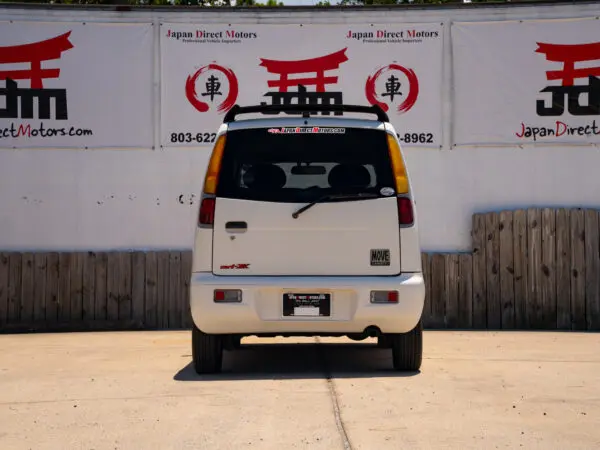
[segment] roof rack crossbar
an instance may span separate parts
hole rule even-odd
[[[378,121],[385,122],[389,122],[389,118],[386,112],[378,105],[367,106],[361,105],[268,105],[263,105],[241,106],[236,104],[224,115],[223,123],[227,123],[235,121],[236,116],[243,114],[257,113],[268,114],[277,114],[282,113],[293,114],[327,112],[348,112],[372,114],[377,116]]]

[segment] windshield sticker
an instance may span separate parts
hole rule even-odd
[[[345,128],[333,128],[311,127],[283,127],[279,128],[271,128],[267,131],[272,134],[345,134]]]
[[[394,189],[389,187],[385,187],[380,190],[381,195],[386,196],[390,196],[394,194]]]

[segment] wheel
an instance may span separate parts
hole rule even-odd
[[[221,336],[208,334],[204,333],[194,325],[192,329],[192,354],[195,371],[199,374],[216,373],[220,372],[222,367],[223,345]]]
[[[389,335],[389,339],[391,343],[394,369],[401,371],[415,371],[419,370],[422,362],[423,338],[423,330],[422,321],[420,320],[414,329],[407,333]]]
[[[224,350],[230,351],[239,350],[241,346],[241,336],[239,335],[225,335],[222,339],[223,344],[222,345]]]

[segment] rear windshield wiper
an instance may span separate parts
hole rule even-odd
[[[351,194],[328,194],[318,198],[301,208],[295,211],[291,216],[296,219],[301,214],[316,204],[329,200],[341,199],[348,200],[357,200],[371,198],[378,198],[379,195],[372,193],[355,193]]]

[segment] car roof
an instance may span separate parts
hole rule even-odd
[[[308,118],[312,114],[317,114],[320,112],[329,114],[334,113],[356,113],[376,115],[379,122],[389,122],[389,117],[379,104],[371,105],[335,104],[290,104],[282,105],[266,104],[243,106],[236,104],[228,110],[223,119],[224,124],[235,121],[237,116],[244,114],[260,113],[263,114],[301,114],[304,118]]]
[[[371,120],[339,117],[331,118],[312,117],[308,118],[292,117],[279,117],[274,118],[246,119],[224,124],[220,127],[225,131],[232,131],[244,129],[275,127],[330,127],[353,128],[362,128],[388,130],[393,130],[392,124]]]

